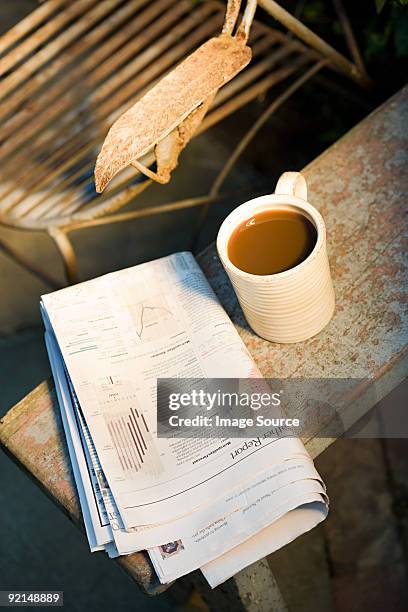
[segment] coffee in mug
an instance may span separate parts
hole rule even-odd
[[[235,266],[245,272],[256,275],[266,275],[279,273],[292,268],[304,261],[311,253],[317,241],[317,230],[313,223],[305,216],[299,212],[277,208],[255,214],[237,226],[230,236],[228,244],[228,257]]]

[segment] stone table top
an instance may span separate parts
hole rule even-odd
[[[304,169],[309,189],[309,201],[322,213],[327,227],[329,256],[336,295],[336,311],[330,324],[317,336],[303,343],[288,345],[270,343],[258,337],[248,328],[231,287],[212,245],[198,257],[198,261],[264,375],[273,378],[301,377],[312,378],[366,378],[366,386],[356,391],[356,397],[369,397],[353,415],[355,420],[390,391],[407,375],[407,262],[406,258],[407,228],[405,219],[408,188],[408,87],[399,92]],[[21,467],[27,471],[50,498],[75,522],[82,526],[82,519],[54,390],[51,382],[45,381],[9,411],[0,422],[0,445]],[[130,574],[145,592],[153,594],[165,589],[158,581],[146,553],[138,553],[118,559],[118,563]],[[320,437],[308,441],[307,446],[313,457],[320,453],[331,441]]]

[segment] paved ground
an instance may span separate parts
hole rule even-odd
[[[327,483],[332,502],[331,514],[325,524],[271,557],[270,562],[292,612],[360,611],[364,607],[372,612],[408,610],[406,571],[408,539],[408,457],[406,441],[346,440],[338,442],[318,459],[318,468]],[[142,611],[178,609],[168,594],[153,599],[143,596],[120,570],[101,554],[90,555],[83,537],[11,461],[0,452],[0,588],[32,588],[63,589],[66,594],[66,610],[108,611],[138,609]],[[0,415],[49,374],[38,313],[38,298],[47,288],[4,256],[0,254],[0,276],[3,288],[0,303]],[[75,238],[83,279],[188,247],[197,210],[80,233]],[[230,186],[247,190],[261,184],[271,189],[281,169],[300,168],[317,154],[315,142],[306,150],[293,147],[290,154],[281,144],[292,139],[291,126],[283,126],[278,120],[266,131],[262,146],[256,146],[230,180]],[[237,127],[230,123],[216,133],[193,142],[171,185],[165,190],[156,187],[146,193],[144,201],[160,202],[171,197],[204,192],[226,155],[228,135],[235,139]],[[61,268],[52,246],[45,237],[18,233],[0,228],[0,236],[47,266],[50,272],[61,275]],[[4,29],[36,3],[32,0],[16,0],[12,3],[0,3],[0,28]],[[202,246],[213,239],[220,221],[237,202],[228,202],[221,207],[213,209],[201,240]],[[242,123],[250,121],[253,108],[242,113]],[[403,391],[399,390],[391,400],[402,401]],[[193,598],[190,608],[199,609],[201,602]]]

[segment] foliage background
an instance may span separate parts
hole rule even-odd
[[[408,71],[408,0],[342,0],[345,9],[350,21],[368,71],[377,83],[377,90],[380,98],[384,98],[398,89],[406,82]],[[302,21],[337,48],[347,55],[348,51],[339,21],[331,1],[323,0],[285,0],[282,4]]]

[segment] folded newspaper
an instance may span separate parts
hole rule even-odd
[[[104,550],[111,557],[147,550],[160,581],[166,584],[200,567],[210,586],[215,587],[248,565],[283,546],[322,521],[328,513],[328,502],[324,485],[301,441],[295,437],[252,440],[250,452],[242,453],[243,440],[236,438],[169,438],[157,436],[157,412],[156,387],[158,378],[261,378],[260,372],[191,253],[181,252],[42,296],[41,309],[45,327],[45,338],[85,525],[91,551]]]

